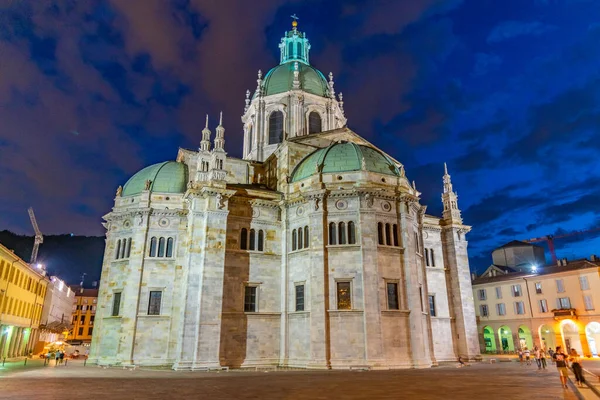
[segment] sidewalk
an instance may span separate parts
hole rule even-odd
[[[68,366],[83,365],[83,360],[73,360],[65,359],[62,365],[57,365],[55,360],[51,360],[45,364],[45,360],[38,358],[29,358],[22,357],[18,358],[8,359],[3,364],[0,360],[0,377],[8,375],[12,373],[45,368],[68,368]]]

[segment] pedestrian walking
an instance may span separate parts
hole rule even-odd
[[[541,370],[541,349],[540,349],[536,347],[534,350],[534,356],[536,364],[538,368],[538,370]]]
[[[557,369],[559,373],[562,386],[566,389],[567,387],[568,372],[567,365],[568,356],[562,352],[561,346],[557,346],[556,351],[553,356],[553,358],[556,364]]]
[[[523,365],[523,353],[522,349],[519,348],[518,351],[519,361],[520,365]]]
[[[65,353],[61,349],[59,359],[59,364],[63,364]]]
[[[526,365],[530,366],[531,364],[531,354],[530,350],[526,347],[524,349],[524,356],[526,363]]]
[[[551,362],[554,366],[555,363],[554,358],[554,354],[555,352],[551,347],[548,351],[549,356],[550,356]]]
[[[543,369],[545,370],[547,365],[546,358],[547,357],[546,353],[544,349],[540,349],[540,361]]]
[[[576,381],[578,386],[581,387],[585,381],[582,368],[581,362],[581,358],[577,353],[576,349],[572,348],[569,355],[569,360],[572,364],[571,365],[573,371],[575,375]]]
[[[55,365],[58,365],[60,358],[60,351],[56,351],[55,354]]]

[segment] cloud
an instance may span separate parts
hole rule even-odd
[[[548,25],[538,21],[533,21],[529,22],[510,20],[501,23],[492,29],[487,38],[487,43],[496,43],[526,35],[539,36],[552,31],[556,29],[556,26]]]
[[[475,56],[475,65],[473,73],[476,76],[481,76],[498,67],[503,63],[501,57],[495,54],[483,53],[477,53]]]

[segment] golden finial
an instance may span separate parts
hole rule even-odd
[[[294,15],[291,15],[292,20],[293,19],[292,23],[292,27],[295,29],[296,29],[298,24],[297,20],[299,19],[296,14],[292,14]]]

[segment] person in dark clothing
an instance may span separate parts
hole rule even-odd
[[[572,369],[575,375],[577,384],[580,388],[585,381],[585,380],[581,363],[581,359],[574,347],[570,352],[569,356],[569,360],[572,364]]]
[[[567,367],[567,363],[568,357],[562,350],[560,346],[557,346],[555,354],[554,352],[553,358],[556,364],[556,366],[559,372],[560,376],[561,383],[564,388],[567,388],[568,371]]]

